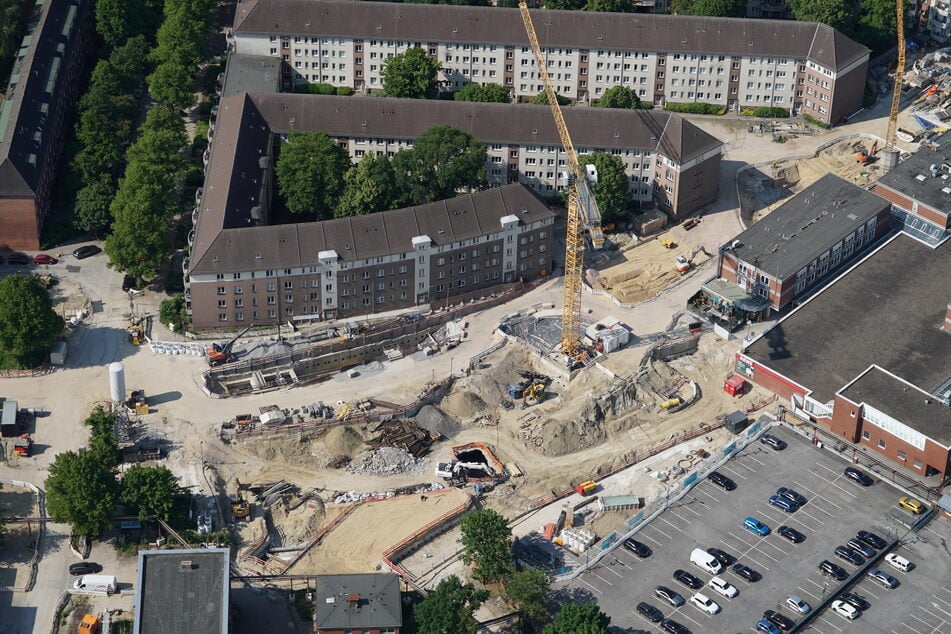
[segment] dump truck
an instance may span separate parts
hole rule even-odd
[[[14,441],[14,445],[13,452],[15,456],[28,457],[31,455],[32,451],[33,442],[29,434],[23,434]]]
[[[97,634],[100,630],[100,619],[95,615],[89,614],[85,614],[82,619],[78,627],[78,634]]]
[[[131,446],[122,449],[122,461],[125,463],[135,463],[153,460],[160,460],[162,457],[161,447]]]

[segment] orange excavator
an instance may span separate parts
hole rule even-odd
[[[223,345],[215,343],[210,347],[206,349],[206,356],[210,365],[215,366],[232,361],[232,349],[235,343],[244,335],[256,325],[251,324],[232,339]]]

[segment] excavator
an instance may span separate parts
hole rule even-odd
[[[221,364],[230,362],[232,359],[232,349],[234,345],[238,340],[255,326],[255,324],[251,324],[232,339],[223,345],[215,343],[210,347],[206,349],[206,356],[210,366],[216,366]]]

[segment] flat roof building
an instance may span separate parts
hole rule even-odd
[[[155,550],[139,551],[136,584],[134,634],[229,634],[230,551],[226,547],[209,549]]]
[[[897,209],[896,217],[903,223],[903,228],[909,235],[934,247],[951,237],[951,147],[947,143],[935,150],[926,146],[919,149],[886,174],[873,185],[872,192],[890,201]]]
[[[402,625],[402,606],[398,575],[391,573],[376,573],[372,574],[353,574],[317,575],[314,592],[316,632],[320,634],[343,634],[347,632],[368,632],[374,634],[398,634]]]

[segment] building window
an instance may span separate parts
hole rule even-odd
[[[870,432],[868,431],[863,431],[862,434],[862,438],[867,441],[870,440]]]
[[[897,458],[900,460],[906,460],[906,453],[902,450],[898,450],[897,453]]]
[[[886,441],[883,439],[879,439],[878,442],[878,447],[882,449],[884,449],[886,446]]]
[[[217,294],[220,295],[224,295],[225,293],[225,288],[224,286],[221,286],[217,287]]]
[[[228,315],[225,313],[219,313],[218,317],[218,321],[221,322],[226,322],[228,319]]]
[[[922,464],[920,459],[915,459],[913,464],[914,468],[919,469],[921,468]]]

